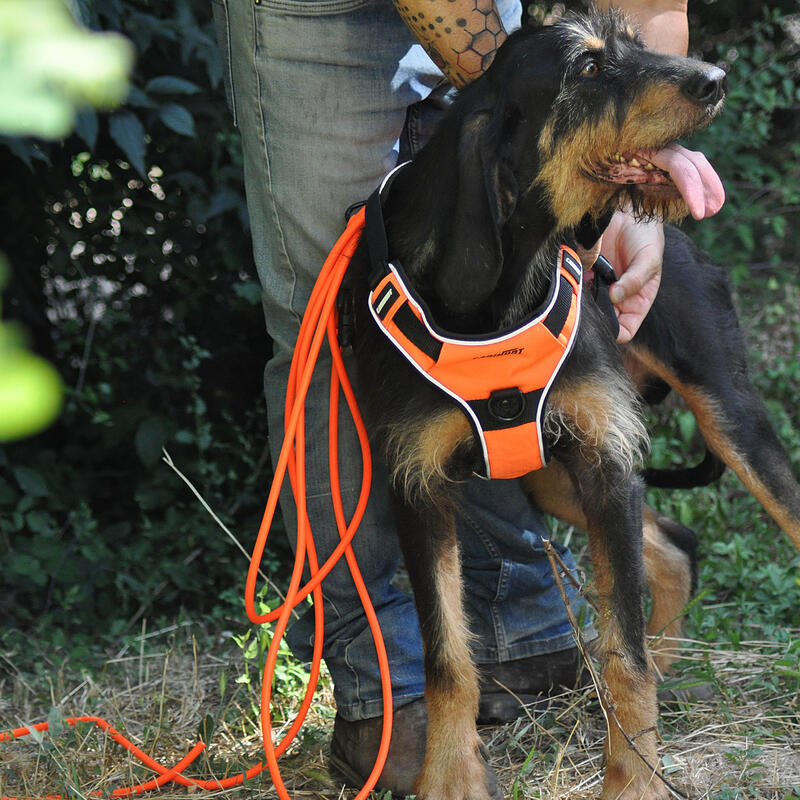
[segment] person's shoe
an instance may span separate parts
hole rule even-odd
[[[387,759],[375,789],[390,790],[393,796],[401,798],[414,793],[414,785],[421,771],[424,759],[428,718],[425,699],[418,699],[394,711],[392,737]],[[334,723],[330,762],[331,766],[344,777],[347,783],[356,788],[361,788],[371,772],[379,749],[383,720],[383,716],[353,722],[347,721],[337,713]],[[496,774],[489,764],[487,751],[482,746],[481,755],[486,765],[487,789],[492,800],[503,800]]]
[[[480,693],[478,724],[502,724],[512,721],[528,712],[546,708],[550,703],[550,695],[559,690],[579,688],[590,683],[589,673],[583,667],[583,660],[579,650],[575,647],[551,653],[496,664],[479,665]]]

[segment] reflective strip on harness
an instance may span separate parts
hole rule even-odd
[[[562,245],[554,271],[551,293],[542,310],[534,317],[513,331],[484,338],[455,338],[436,331],[429,322],[423,307],[407,286],[401,270],[393,263],[370,293],[370,309],[377,324],[400,351],[426,378],[458,402],[467,414],[482,446],[486,478],[515,478],[544,466],[547,461],[542,425],[546,400],[554,380],[573,346],[580,319],[582,288],[582,272],[579,257],[569,248]]]

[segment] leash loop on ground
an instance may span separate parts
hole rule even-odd
[[[256,624],[276,623],[265,663],[261,693],[261,722],[265,760],[238,775],[220,780],[196,780],[182,774],[206,746],[200,741],[176,764],[169,768],[159,764],[100,717],[75,717],[64,720],[70,727],[82,722],[94,723],[158,776],[146,782],[113,790],[110,797],[126,797],[160,788],[170,782],[206,790],[222,790],[237,787],[268,769],[280,800],[290,800],[277,761],[294,739],[310,709],[321,666],[324,631],[324,611],[320,583],[344,555],[374,638],[383,694],[383,722],[381,743],[373,770],[354,800],[364,800],[378,781],[388,754],[392,724],[392,698],[388,659],[377,617],[350,544],[365,512],[371,484],[372,464],[367,436],[346,371],[337,339],[336,299],[346,270],[358,244],[364,223],[364,207],[349,217],[347,227],[326,260],[313,291],[302,322],[291,367],[286,399],[285,437],[275,469],[273,481],[250,562],[245,589],[245,605],[248,618]],[[329,419],[329,467],[334,513],[341,541],[320,567],[306,508],[304,405],[315,367],[326,336],[332,360]],[[278,745],[273,745],[270,712],[272,684],[280,646],[291,612],[311,594],[314,602],[314,647],[308,685],[296,719]],[[258,572],[282,487],[287,473],[297,506],[297,539],[292,574],[284,602],[267,614],[258,614],[255,605]],[[338,426],[340,394],[344,396],[358,435],[363,461],[361,492],[351,521],[347,522],[341,495],[338,458]],[[47,722],[0,733],[0,742],[50,729]],[[310,579],[301,587],[303,571],[307,564]],[[46,800],[59,800],[62,795],[48,795]],[[97,791],[91,796],[101,796],[106,793]],[[18,800],[4,795],[3,800]]]

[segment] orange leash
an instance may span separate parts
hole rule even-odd
[[[320,667],[323,636],[323,610],[320,583],[344,553],[375,641],[383,694],[383,723],[381,744],[373,770],[356,798],[363,800],[374,786],[383,768],[388,752],[392,721],[391,687],[388,660],[378,622],[350,544],[365,511],[371,483],[372,466],[367,436],[338,346],[334,306],[342,280],[359,240],[365,213],[363,208],[350,219],[347,227],[326,260],[308,303],[299,334],[287,389],[285,434],[264,516],[253,552],[245,590],[245,606],[249,618],[253,623],[277,622],[266,660],[262,685],[261,720],[266,760],[276,789],[282,800],[289,798],[279,772],[277,759],[299,730],[310,706]],[[334,510],[341,541],[323,566],[319,568],[306,506],[305,480],[304,402],[325,334],[327,334],[333,362],[329,416],[329,469]],[[314,652],[308,688],[296,720],[278,747],[273,749],[269,714],[272,680],[280,643],[292,610],[313,591],[315,618]],[[283,478],[288,470],[298,512],[295,564],[284,604],[262,616],[255,611],[255,591],[257,574],[278,500]],[[346,524],[340,490],[338,456],[338,412],[340,387],[344,393],[361,444],[363,464],[361,493],[352,520]],[[307,554],[311,578],[301,590],[300,583]]]
[[[388,754],[392,725],[392,698],[388,659],[378,621],[350,544],[366,509],[371,484],[372,464],[367,436],[344,365],[337,338],[335,302],[344,275],[360,238],[365,212],[363,208],[351,217],[345,230],[324,263],[303,318],[290,371],[285,410],[285,436],[248,571],[245,593],[245,606],[249,620],[258,624],[276,622],[265,664],[261,692],[261,721],[265,760],[240,774],[226,779],[196,780],[180,774],[206,746],[199,741],[182,760],[170,769],[157,763],[99,717],[78,717],[65,720],[69,725],[92,721],[159,776],[147,782],[113,790],[111,797],[124,797],[155,789],[170,782],[211,790],[233,788],[259,775],[266,766],[281,800],[290,800],[276,761],[290,745],[305,720],[313,698],[321,666],[324,629],[323,603],[320,583],[344,554],[374,638],[383,694],[383,718],[382,737],[376,762],[363,788],[357,794],[355,800],[364,800],[378,781]],[[329,421],[329,467],[334,513],[341,541],[320,568],[306,507],[304,406],[312,375],[326,334],[332,358]],[[280,644],[292,610],[313,594],[315,629],[313,653],[309,683],[296,719],[277,747],[273,744],[270,714],[272,684]],[[257,614],[255,606],[257,575],[283,483],[287,471],[297,506],[297,536],[294,567],[284,603],[267,614]],[[338,419],[340,390],[344,395],[357,430],[363,458],[362,485],[356,509],[349,524],[346,519],[341,496],[338,457]],[[49,729],[47,722],[0,733],[0,742]],[[310,581],[300,586],[307,558]],[[62,795],[49,795],[47,800],[55,800]],[[5,795],[1,800],[19,800]]]

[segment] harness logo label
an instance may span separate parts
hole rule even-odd
[[[524,347],[517,347],[515,348],[510,348],[500,352],[481,355],[479,356],[475,356],[473,360],[475,360],[487,358],[491,358],[509,355],[519,355],[523,353],[525,349]]]

